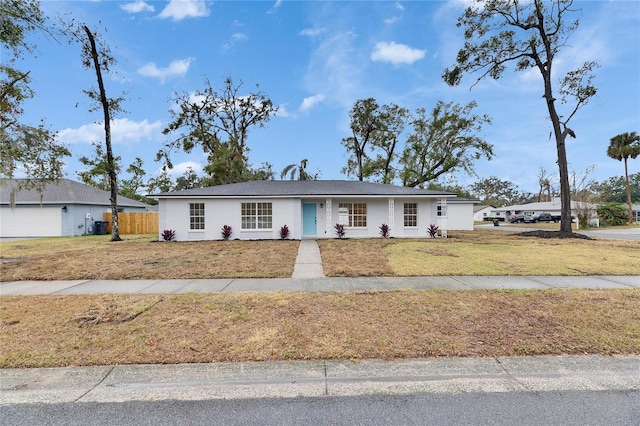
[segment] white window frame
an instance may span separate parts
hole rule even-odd
[[[189,214],[190,230],[205,230],[205,203],[189,203]]]
[[[338,218],[338,223],[350,228],[356,228],[363,229],[367,227],[367,212],[368,210],[367,203],[339,203],[338,210],[339,213]],[[357,226],[353,225],[357,223]]]
[[[418,202],[409,202],[404,204],[403,209],[403,226],[406,228],[418,228]],[[410,206],[414,209],[410,212],[407,212],[407,207]],[[415,224],[412,224],[407,225],[408,219]]]
[[[243,202],[241,205],[241,230],[272,230],[273,226],[273,203],[269,202]]]

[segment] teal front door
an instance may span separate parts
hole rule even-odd
[[[316,203],[303,203],[302,208],[303,236],[316,236],[317,232],[317,228]]]

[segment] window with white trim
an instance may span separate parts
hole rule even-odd
[[[348,227],[359,228],[363,228],[367,226],[367,203],[339,203],[339,223]]]
[[[241,229],[272,229],[272,203],[257,203],[254,202],[250,203],[241,203]]]
[[[445,205],[437,205],[437,216],[440,217],[446,217],[447,215],[447,206]]]
[[[417,227],[417,203],[404,203],[404,227]]]
[[[190,230],[205,230],[205,210],[204,203],[189,203]]]

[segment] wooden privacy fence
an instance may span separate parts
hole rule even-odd
[[[159,230],[159,212],[122,212],[118,214],[119,234],[149,234],[153,233],[158,234]],[[111,212],[103,212],[103,221],[108,222],[107,229],[107,233],[111,233]]]

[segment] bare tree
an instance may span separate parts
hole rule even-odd
[[[105,137],[106,169],[109,181],[112,223],[111,241],[122,241],[119,235],[117,198],[118,192],[117,173],[117,164],[112,151],[111,134],[111,117],[117,111],[121,111],[120,104],[123,98],[112,99],[107,97],[102,75],[102,71],[109,72],[111,67],[115,64],[115,59],[112,55],[109,48],[101,42],[99,47],[93,32],[85,25],[81,25],[80,30],[75,32],[76,37],[82,44],[82,61],[85,68],[95,70],[99,90],[93,89],[83,91],[100,106],[94,109],[102,108]],[[81,36],[81,30],[86,34],[86,38]]]
[[[556,192],[553,186],[555,179],[553,175],[549,172],[542,166],[540,166],[538,174],[538,181],[539,187],[538,198],[538,202],[547,201],[551,201]]]
[[[586,62],[575,70],[567,72],[560,81],[559,90],[554,94],[552,78],[552,69],[559,51],[566,46],[569,37],[579,25],[579,20],[568,21],[568,15],[577,11],[572,8],[573,0],[475,0],[458,19],[458,26],[464,27],[465,45],[458,53],[455,67],[444,71],[443,78],[449,85],[458,85],[464,73],[481,72],[475,84],[486,77],[498,79],[509,64],[514,64],[516,71],[538,70],[544,82],[544,98],[555,137],[559,171],[561,203],[561,232],[571,234],[571,207],[569,177],[565,143],[567,136],[575,138],[575,132],[567,126],[579,109],[587,104],[590,99],[596,95],[597,89],[592,85],[593,71],[598,65],[594,62]],[[556,104],[558,93],[560,104],[567,104],[571,101],[564,114],[560,113]]]
[[[213,87],[208,79],[204,80],[205,88],[191,93],[185,92],[174,96],[175,107],[170,110],[173,119],[163,131],[165,135],[179,133],[176,139],[167,143],[157,154],[157,160],[164,160],[169,168],[173,167],[170,157],[171,151],[182,150],[188,153],[199,146],[208,157],[208,163],[203,169],[208,175],[208,185],[214,185],[254,180],[267,179],[272,176],[269,163],[258,169],[249,168],[248,160],[249,148],[247,144],[249,130],[255,127],[263,127],[278,110],[265,93],[259,90],[245,95],[239,94],[244,83],[235,84],[230,76],[224,80],[224,87],[220,92]]]

